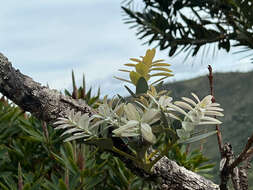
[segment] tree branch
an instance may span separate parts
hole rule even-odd
[[[253,140],[253,133],[250,138],[248,140],[246,145],[244,149],[237,159],[232,163],[230,167],[232,168],[230,169],[234,169],[236,167],[245,160],[250,157],[253,153],[253,146],[252,148]]]
[[[39,119],[43,120],[51,124],[55,122],[58,117],[66,117],[68,109],[73,109],[76,111],[80,111],[83,113],[88,113],[91,115],[96,112],[87,105],[65,96],[56,90],[52,90],[32,80],[33,79],[23,74],[18,70],[14,69],[6,57],[0,53],[0,92],[24,110],[28,111]],[[179,166],[174,162],[165,157],[164,157],[155,164],[151,173],[144,172],[141,168],[139,168],[130,160],[120,157],[120,158],[132,172],[136,173],[140,176],[149,178],[156,181],[157,189],[168,190],[168,189],[173,190],[219,190],[219,186],[199,175]]]

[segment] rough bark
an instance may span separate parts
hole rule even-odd
[[[177,165],[177,163],[173,161],[168,159],[167,157],[164,157],[161,159],[154,165],[153,170],[155,174],[162,177],[162,180],[160,186],[162,190],[212,190],[216,190],[220,189],[219,186],[215,184],[211,181],[195,173]]]
[[[55,90],[52,90],[32,80],[33,79],[23,74],[18,70],[14,69],[6,57],[0,53],[0,92],[24,110],[29,112],[38,118],[52,124],[59,117],[65,117],[68,109],[74,109],[83,113],[88,113],[91,115],[95,112],[89,106],[63,95],[59,92]],[[197,174],[177,165],[174,161],[172,161],[165,157],[164,157],[156,163],[153,168],[153,173],[146,173],[140,168],[135,167],[131,161],[124,158],[120,158],[126,163],[126,166],[139,175],[157,179],[157,189],[168,190],[218,190],[219,186],[215,184],[211,181]]]

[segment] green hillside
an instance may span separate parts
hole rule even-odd
[[[214,94],[217,102],[220,103],[222,108],[224,108],[224,117],[222,118],[223,124],[221,125],[223,140],[232,144],[235,153],[239,153],[243,148],[246,142],[248,137],[252,134],[253,130],[253,72],[243,73],[232,72],[230,73],[218,73],[214,74]],[[183,96],[190,97],[190,93],[193,92],[202,98],[210,93],[209,86],[209,82],[207,76],[203,76],[194,79],[172,83],[167,83],[163,88],[171,90],[171,94],[175,99],[179,99]],[[216,135],[208,138],[204,146],[204,152],[212,161],[217,163],[216,168],[214,172],[217,175],[217,171],[219,159],[219,153],[217,144]],[[253,177],[252,180],[252,186],[253,188]],[[215,179],[219,178],[217,176],[216,175]]]

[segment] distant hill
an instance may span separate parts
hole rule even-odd
[[[248,137],[253,133],[253,72],[244,73],[233,72],[229,73],[218,73],[214,74],[214,95],[217,102],[220,103],[222,108],[224,108],[224,114],[225,116],[220,119],[224,122],[221,126],[223,138],[224,142],[230,142],[236,154],[240,152],[243,148],[246,142]],[[202,98],[210,93],[209,86],[209,82],[207,76],[204,76],[193,79],[172,83],[165,84],[163,88],[167,89],[172,91],[171,96],[178,100],[183,96],[187,97],[191,97],[190,93],[193,92],[197,94],[201,98]],[[217,163],[220,159],[217,143],[216,135],[208,138],[204,146],[204,152],[212,161]],[[217,169],[217,165],[214,173],[218,174]],[[253,179],[252,177],[251,184],[253,190]],[[253,176],[253,172],[251,172],[250,176]],[[217,179],[217,175],[215,178]]]

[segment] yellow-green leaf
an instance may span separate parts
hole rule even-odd
[[[151,77],[156,76],[175,76],[173,74],[165,72],[159,72],[161,73],[156,73],[151,75]]]
[[[159,60],[154,61],[151,63],[155,64],[153,63],[158,63],[166,60],[162,59],[161,59]]]
[[[131,71],[129,75],[132,83],[135,85],[136,85],[138,81],[141,76],[140,74],[134,71]]]
[[[132,84],[132,82],[128,80],[118,77],[114,76],[114,78],[115,78],[122,81],[127,82]]]
[[[126,65],[124,66],[134,67],[137,65],[132,63],[128,63],[123,65]]]
[[[119,71],[126,72],[131,72],[129,70],[121,69],[119,69]]]
[[[153,66],[151,67],[156,66],[172,66],[170,64],[166,63],[156,63],[151,65]]]
[[[140,74],[140,75],[144,77],[148,75],[149,71],[149,67],[146,65],[142,63],[138,63],[137,65],[136,63],[136,72]]]
[[[129,59],[135,62],[141,63],[142,61],[138,59],[134,58],[131,58]]]
[[[151,71],[157,70],[162,71],[168,72],[172,72],[172,70],[165,68],[159,67],[157,68],[152,68]]]
[[[167,78],[169,76],[165,76],[151,83],[151,85],[153,85]]]
[[[143,62],[148,65],[151,65],[152,63],[153,58],[154,58],[156,52],[154,47],[153,49],[150,50],[149,48],[146,52],[146,54],[143,58]]]

